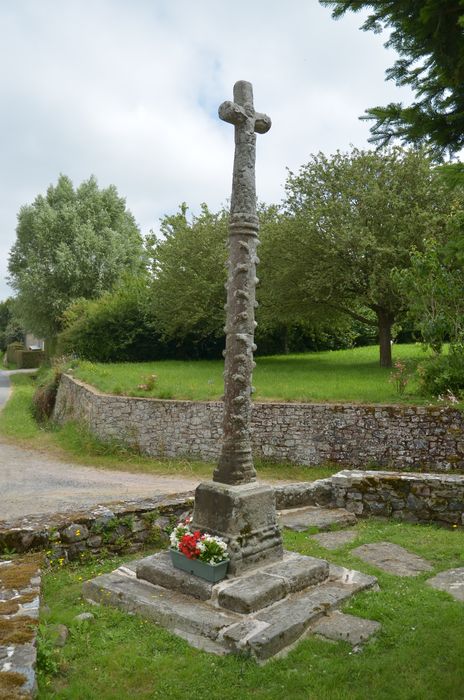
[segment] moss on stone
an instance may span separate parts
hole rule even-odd
[[[26,698],[31,698],[30,693],[22,690],[22,688],[27,681],[26,677],[19,673],[11,671],[0,671],[0,700],[20,700]]]
[[[19,603],[17,598],[12,600],[4,601],[0,601],[0,615],[11,615],[16,613],[19,609]]]
[[[21,558],[21,560],[14,560],[10,563],[0,566],[0,584],[6,588],[19,590],[30,585],[31,579],[39,573],[40,567],[44,557],[40,554],[34,554]]]
[[[37,621],[29,617],[20,617],[13,619],[4,619],[0,618],[0,645],[15,644],[22,644],[33,641],[35,636],[35,629],[37,625]]]

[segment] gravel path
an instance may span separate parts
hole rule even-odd
[[[147,498],[159,494],[171,494],[194,489],[199,483],[198,479],[157,475],[138,474],[114,470],[98,469],[61,461],[44,453],[5,443],[0,441],[0,519],[11,519],[31,514],[60,512],[88,507],[96,504],[132,498]],[[8,372],[0,371],[0,408],[8,398],[9,392]]]

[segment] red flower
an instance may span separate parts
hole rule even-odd
[[[193,533],[185,533],[179,541],[178,550],[186,556],[187,558],[192,559],[198,558],[200,554],[200,550],[196,547],[201,535],[200,531],[196,531]]]

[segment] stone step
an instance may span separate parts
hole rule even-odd
[[[348,527],[356,524],[357,520],[356,516],[352,513],[342,508],[321,508],[314,506],[309,507],[288,509],[279,511],[278,516],[279,522],[284,528],[299,532],[307,529],[311,527],[315,527],[322,531],[328,530],[333,526],[344,527]]]
[[[165,550],[154,555],[149,556],[142,559],[137,563],[136,570],[136,574],[137,578],[162,587],[175,591],[188,594],[200,600],[209,600],[212,596],[214,584],[188,573],[175,568],[172,564],[169,553]]]
[[[195,576],[177,569],[172,565],[169,552],[163,551],[140,560],[136,566],[136,574],[137,578],[158,586],[189,595],[201,600],[217,599],[221,607],[241,613],[247,614],[265,607],[283,598],[289,594],[314,585],[326,579],[329,571],[328,563],[324,560],[289,552],[285,553],[283,560],[260,568],[256,571],[237,577],[229,578],[217,584],[213,584]]]
[[[258,572],[224,583],[218,594],[219,606],[238,612],[246,614],[257,611],[274,603],[290,594],[315,585],[327,579],[329,574],[329,566],[327,561],[293,553],[287,553],[282,561],[262,568]]]
[[[198,648],[219,653],[224,653],[222,645],[215,643],[223,629],[239,621],[240,617],[234,613],[219,609],[177,592],[137,579],[135,575],[129,575],[127,568],[99,576],[83,584],[83,596],[88,600],[101,604],[119,608],[132,613],[137,613],[182,637]]]
[[[312,623],[335,608],[356,592],[375,585],[376,578],[330,564],[328,578],[323,582],[296,592],[291,592],[279,601],[247,615],[219,608],[219,594],[239,581],[249,579],[256,574],[265,575],[290,588],[301,586],[304,578],[303,574],[285,578],[283,574],[294,559],[295,569],[302,565],[301,559],[312,559],[291,553],[287,553],[281,564],[285,570],[278,573],[277,564],[264,567],[251,574],[217,584],[211,600],[206,601],[135,578],[134,566],[124,566],[110,574],[105,574],[85,583],[83,589],[84,597],[97,603],[114,606],[132,613],[137,613],[182,637],[194,647],[219,654],[230,653],[244,653],[264,662],[276,653],[284,651],[309,631]],[[268,572],[275,567],[274,574]]]
[[[346,600],[357,592],[375,585],[377,579],[355,572],[347,572],[349,584],[343,580],[344,574],[339,578],[335,578],[319,585],[309,591],[304,591],[296,594],[255,615],[255,619],[268,625],[257,633],[247,637],[245,646],[251,655],[260,661],[265,661],[302,638],[315,622],[337,608]],[[357,574],[356,578],[352,575],[350,581],[350,574]],[[339,568],[334,566],[334,571]]]

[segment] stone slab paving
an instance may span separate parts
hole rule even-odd
[[[325,532],[313,535],[310,536],[310,539],[317,541],[318,544],[329,550],[335,550],[354,541],[358,536],[358,532],[354,530],[339,530],[341,531]]]
[[[374,565],[386,572],[400,576],[404,576],[408,577],[415,576],[433,569],[432,565],[424,559],[412,553],[400,546],[389,542],[378,542],[362,545],[350,551],[351,553],[366,562]]]
[[[35,669],[36,665],[36,632],[39,615],[40,585],[40,568],[43,558],[41,554],[27,555],[17,559],[0,561],[0,696],[13,700],[17,698],[31,698],[36,696],[37,689]]]
[[[311,527],[316,527],[321,531],[330,529],[334,525],[341,527],[347,527],[356,524],[357,520],[356,516],[352,513],[342,508],[321,508],[313,506],[302,508],[295,508],[279,511],[278,515],[280,523],[284,528],[299,532],[307,529]]]
[[[444,591],[453,596],[456,600],[464,602],[464,567],[441,572],[434,577],[426,581],[426,583],[436,589]]]
[[[305,635],[316,620],[337,607],[355,593],[376,586],[376,578],[324,562],[322,567],[316,563],[324,561],[292,553],[285,553],[283,562],[262,567],[235,579],[228,579],[212,586],[210,600],[202,600],[186,594],[189,583],[182,593],[137,578],[133,570],[140,572],[140,563],[121,567],[110,574],[106,574],[86,582],[83,587],[84,597],[94,602],[117,607],[130,612],[136,612],[182,637],[194,647],[219,654],[246,653],[262,663],[277,653],[284,652]],[[266,594],[260,603],[265,606],[255,611],[256,599],[250,600],[250,590],[260,592],[261,588],[243,585],[245,580],[265,576],[266,584],[274,583],[266,588]],[[221,607],[221,602],[232,600],[241,602],[235,608],[254,610],[249,615]],[[304,587],[305,576],[309,577],[311,572],[313,585]],[[242,585],[236,587],[235,593],[224,597],[239,581]],[[314,585],[323,574],[325,579]],[[288,593],[281,599],[284,588]],[[164,560],[165,569],[169,566]]]
[[[354,646],[361,645],[381,629],[381,623],[336,611],[322,618],[311,628],[312,632],[325,638],[337,641],[342,640],[348,642]]]

